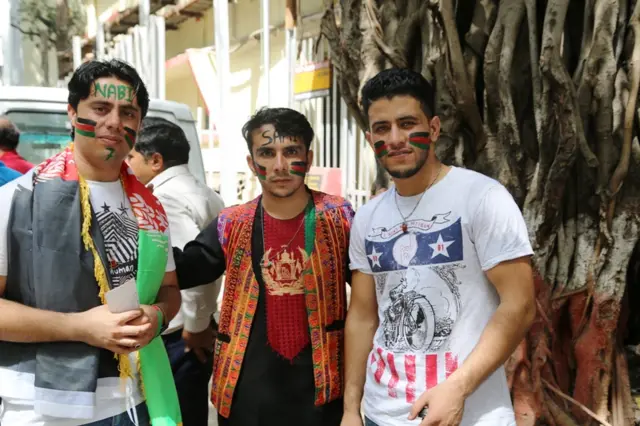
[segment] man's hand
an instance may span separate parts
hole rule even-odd
[[[214,333],[212,327],[210,325],[202,331],[195,333],[191,333],[185,330],[183,330],[182,336],[185,341],[186,347],[185,352],[193,351],[200,362],[205,363],[207,362],[207,352],[212,352],[214,341]]]
[[[420,426],[458,426],[462,419],[465,399],[463,389],[455,381],[447,380],[423,393],[417,401],[413,405],[410,412],[409,420],[413,420],[417,417],[421,410],[425,407],[427,413],[420,424]]]
[[[355,412],[351,411],[345,411],[342,418],[341,425],[342,426],[363,426],[363,421],[361,416],[360,413]]]
[[[93,346],[106,349],[118,354],[127,354],[140,348],[149,333],[153,335],[156,331],[153,327],[157,320],[153,323],[141,319],[146,316],[143,310],[139,309],[117,314],[111,313],[106,305],[101,306],[76,314],[81,328],[79,340]]]
[[[143,333],[137,337],[135,347],[136,350],[144,347],[151,342],[157,333],[159,325],[158,322],[158,313],[156,309],[149,305],[141,305],[142,315],[134,319],[127,324],[137,326],[148,326],[149,328]]]

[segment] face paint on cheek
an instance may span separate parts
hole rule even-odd
[[[267,176],[266,167],[263,166],[254,161],[254,165],[257,177],[261,180],[266,180],[266,174]]]
[[[130,128],[125,126],[124,129],[126,133],[125,134],[125,139],[130,149],[134,146],[136,140],[137,132],[134,130]]]
[[[431,142],[430,136],[430,132],[414,132],[409,135],[409,142],[411,145],[424,150],[429,150]]]
[[[115,150],[115,149],[109,147],[108,149],[107,147],[107,151],[109,151],[109,153],[106,158],[105,160],[109,160],[110,159],[114,156]]]
[[[74,128],[78,134],[90,138],[95,138],[95,128],[97,124],[95,121],[78,117],[76,117]]]
[[[302,177],[304,177],[306,174],[307,163],[303,161],[295,161],[290,163],[290,174]]]
[[[381,158],[387,155],[388,153],[387,147],[384,141],[376,141],[374,144],[374,149],[376,158]]]

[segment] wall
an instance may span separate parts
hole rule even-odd
[[[204,107],[203,101],[200,96],[197,85],[195,83],[189,65],[185,63],[166,71],[166,80],[165,93],[166,99],[186,104],[190,107],[195,119],[198,107]]]
[[[22,46],[24,63],[24,72],[22,85],[29,86],[42,86],[44,82],[45,78],[42,67],[41,54],[40,50],[27,38],[23,36]],[[54,49],[51,49],[49,53],[49,73],[48,86],[56,86],[58,79],[58,74],[57,57]]]
[[[229,4],[230,18],[230,34],[232,39],[240,39],[258,30],[262,30],[261,4],[261,0],[239,0],[237,4]],[[286,5],[286,0],[270,0],[270,25],[276,27],[282,25],[284,21]],[[300,9],[298,12],[299,17],[312,15],[324,12],[324,5],[323,0],[305,0],[300,2]],[[304,21],[302,23],[304,27]]]
[[[192,18],[182,23],[178,30],[166,30],[166,58],[169,59],[184,52],[187,48],[199,48],[213,45],[214,41],[213,36],[213,14],[212,9],[209,9],[202,18]]]
[[[234,129],[239,131],[243,123],[257,108],[266,105],[266,83],[263,76],[261,44],[259,38],[261,27],[260,0],[241,0],[235,4],[229,4],[230,45],[232,52],[230,57],[231,89],[233,117],[237,117],[232,124]],[[202,18],[189,20],[183,23],[178,30],[166,32],[166,56],[168,60],[182,54],[187,48],[199,48],[214,45],[213,9],[210,9]],[[285,54],[285,33],[283,29],[272,30],[270,36],[270,56],[271,106],[287,106],[288,94],[282,87],[288,87],[287,76],[287,64]],[[195,82],[183,68],[189,68],[188,63],[184,62],[167,70],[167,99],[183,102],[187,100],[194,114],[199,106],[204,106],[201,98],[196,103],[192,97],[193,91],[187,86],[195,86]],[[270,25],[277,28],[284,24],[285,0],[270,0]],[[318,14],[324,10],[322,0],[304,0],[300,16]],[[303,31],[318,32],[318,19],[311,22],[303,22]]]

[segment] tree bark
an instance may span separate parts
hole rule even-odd
[[[521,206],[533,245],[538,316],[529,333],[505,366],[519,425],[592,425],[597,420],[615,425],[629,424],[632,415],[627,366],[620,344],[626,325],[620,314],[627,265],[640,233],[640,111],[637,106],[640,83],[640,0],[480,0],[461,2],[450,0],[354,0],[343,2],[349,10],[341,26],[327,20],[321,24],[341,81],[345,99],[362,130],[368,121],[359,109],[360,91],[365,82],[382,69],[398,66],[416,69],[433,84],[436,94],[436,113],[442,121],[442,133],[435,150],[443,162],[475,169],[501,181]],[[358,57],[346,45],[345,40],[353,40]]]

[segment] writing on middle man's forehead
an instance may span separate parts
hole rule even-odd
[[[295,136],[285,136],[280,134],[275,130],[266,130],[261,133],[261,136],[267,140],[262,143],[262,146],[266,146],[275,143],[273,142],[284,143],[286,138],[293,142],[297,144],[298,140]]]
[[[120,100],[124,100],[128,102],[133,102],[133,98],[135,94],[134,89],[130,86],[124,84],[102,83],[96,82],[94,85],[94,95],[97,97],[102,97],[107,99]]]

